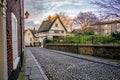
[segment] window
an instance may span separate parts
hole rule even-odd
[[[108,27],[108,24],[107,24],[103,27]]]
[[[58,27],[58,24],[56,22],[55,27]]]
[[[30,33],[27,34],[30,35]]]
[[[59,31],[54,31],[55,33],[59,33]]]
[[[120,23],[117,23],[117,28],[120,28]]]
[[[105,32],[107,35],[108,31],[109,30],[104,30],[104,34]]]
[[[32,41],[32,38],[30,38],[30,41]]]
[[[64,31],[61,31],[61,33],[64,33]]]
[[[11,14],[12,18],[11,16],[12,24],[12,44],[13,54],[12,52],[13,58],[13,69],[16,69],[19,61],[18,52],[18,39],[17,26],[17,20],[16,16],[12,13]]]

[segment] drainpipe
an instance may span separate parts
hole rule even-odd
[[[20,26],[21,38],[21,51],[20,58],[21,66],[23,66],[23,60],[24,54],[22,48],[22,41],[23,43],[22,38],[23,40],[22,35],[22,28],[23,30],[22,26],[22,22],[21,11],[21,0],[19,0],[20,13]]]

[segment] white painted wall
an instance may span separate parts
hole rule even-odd
[[[59,20],[60,19],[57,19],[52,26],[50,30],[45,32],[41,32],[38,34],[39,38],[39,42],[41,43],[41,48],[43,46],[44,40],[44,39],[53,40],[53,36],[66,36],[66,30],[65,29]],[[59,33],[55,33],[55,31],[59,31]],[[56,28],[56,23],[58,26]],[[63,31],[65,33],[60,32]]]
[[[24,33],[24,42],[27,47],[28,45],[29,47],[30,43],[32,44],[34,41],[34,37],[29,29]]]
[[[0,1],[0,37],[1,35],[0,40],[0,80],[8,80],[8,76],[7,65],[7,44],[6,31],[6,8],[7,10],[6,5],[6,0],[4,0],[4,3],[1,3]]]
[[[65,29],[59,20],[58,18],[54,23],[49,31],[49,36],[66,36],[66,32]],[[55,33],[55,31],[58,31],[58,33]],[[56,27],[56,23],[58,26],[59,27]],[[62,33],[63,30],[64,33]]]

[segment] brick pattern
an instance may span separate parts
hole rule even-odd
[[[7,5],[6,18],[6,25],[7,29],[6,27],[7,35],[7,52],[8,56],[7,54],[8,69],[8,76],[10,76],[10,75],[13,70],[13,61],[12,57],[13,59],[12,54],[12,24],[11,17],[11,13],[14,13],[17,19],[18,23],[17,26],[18,24],[18,52],[19,54],[18,55],[22,54],[21,53],[21,29],[20,31],[21,27],[23,30],[24,25],[23,27],[24,23],[23,25],[24,22],[23,21],[21,26],[20,21],[20,17],[21,17],[20,13],[20,9],[19,0],[9,0],[5,0],[7,1]],[[22,12],[23,13],[24,8],[21,10]],[[24,1],[22,0],[20,0],[20,1]]]
[[[11,33],[12,29],[11,26],[7,26],[10,25],[11,25],[11,19],[10,21],[11,17],[9,14],[9,11],[7,9],[7,15],[6,13],[7,17],[6,22],[7,29],[6,27],[7,31],[7,53],[8,57],[7,55],[8,67],[8,75],[12,72],[13,64],[12,59],[13,61],[12,56],[12,31]]]

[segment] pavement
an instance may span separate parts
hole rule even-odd
[[[48,80],[47,76],[46,75],[42,69],[40,65],[35,58],[31,52],[30,49],[26,49],[25,52],[26,61],[25,64],[25,76],[26,76],[28,80]]]

